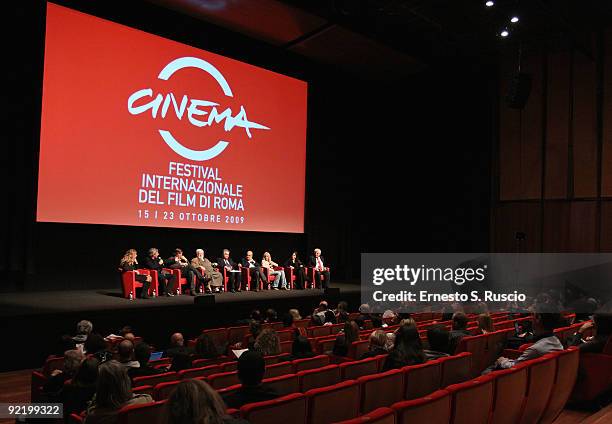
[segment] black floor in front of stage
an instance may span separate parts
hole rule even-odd
[[[339,293],[325,293],[320,290],[305,290],[245,292],[216,294],[214,304],[196,304],[192,296],[185,295],[132,301],[122,298],[119,290],[80,290],[18,293],[4,293],[0,295],[0,318],[4,343],[0,352],[0,371],[40,367],[63,334],[73,334],[78,321],[85,318],[93,322],[95,332],[105,335],[118,332],[124,325],[132,326],[136,334],[143,337],[148,342],[161,349],[165,348],[172,333],[179,331],[187,338],[195,338],[203,329],[234,325],[240,320],[246,319],[255,307],[263,312],[270,307],[277,310],[280,318],[289,308],[297,308],[303,316],[309,315],[322,298],[333,304],[341,300],[347,301],[352,309],[356,309],[360,301],[360,287],[358,283],[334,283],[331,287],[339,289]]]

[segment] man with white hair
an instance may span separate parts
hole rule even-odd
[[[92,332],[93,325],[90,321],[86,320],[82,320],[77,323],[76,335],[72,339],[78,344],[84,343],[87,339],[88,335]]]
[[[211,286],[218,289],[222,284],[222,276],[220,272],[213,269],[212,263],[204,255],[205,253],[203,249],[196,249],[196,257],[191,260],[191,265],[195,270],[195,274],[198,281],[198,286],[202,283],[205,287],[205,293],[211,293],[212,289]]]
[[[314,268],[314,280],[315,287],[320,287],[318,288],[324,289],[328,288],[330,284],[330,269],[325,265],[326,263],[321,254],[321,249],[315,248],[313,253],[315,254],[309,258],[309,266]]]

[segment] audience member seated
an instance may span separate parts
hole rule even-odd
[[[242,354],[238,360],[238,377],[241,383],[241,388],[231,394],[224,396],[224,400],[228,408],[239,408],[245,404],[273,399],[278,397],[277,393],[269,389],[264,388],[261,383],[265,372],[265,362],[263,357],[259,352],[253,351],[247,351]]]
[[[288,313],[287,313],[283,315],[283,319],[282,320],[284,329],[285,328],[289,328],[293,327],[293,320],[294,320],[292,315]]]
[[[280,340],[276,332],[273,329],[267,328],[262,330],[255,340],[253,348],[257,351],[263,356],[277,355],[281,353]]]
[[[81,351],[77,349],[69,350],[64,353],[64,370],[57,369],[53,370],[49,378],[43,386],[43,391],[49,400],[57,400],[63,386],[66,381],[74,377],[79,367],[85,356]]]
[[[129,339],[125,339],[119,343],[118,347],[119,361],[126,369],[137,368],[140,366],[139,361],[134,360],[134,347],[133,343]]]
[[[311,344],[307,337],[299,335],[294,340],[292,344],[292,350],[290,358],[291,360],[308,358],[316,355],[312,350]]]
[[[493,322],[489,314],[485,313],[483,313],[478,315],[478,320],[477,318],[480,335],[481,334],[487,334],[492,332],[496,330],[494,330]]]
[[[337,306],[336,312],[336,322],[339,323],[343,323],[349,320],[348,303],[345,301],[340,301]]]
[[[322,325],[325,321],[325,313],[329,310],[327,301],[326,303],[324,300],[320,302],[318,307],[314,310],[311,316],[312,325]]]
[[[177,372],[187,369],[192,368],[192,359],[190,354],[186,352],[179,352],[172,356],[172,361],[168,371]]]
[[[69,384],[64,384],[63,388],[61,392],[59,402],[63,403],[63,413],[66,422],[69,422],[69,417],[72,412],[78,414],[87,409],[87,405],[92,399],[96,391],[96,386],[99,362],[96,358],[92,357],[84,360]]]
[[[203,333],[196,340],[195,347],[195,351],[194,358],[201,359],[213,359],[221,356],[211,337],[207,334]]]
[[[148,299],[149,297],[148,293],[149,287],[152,281],[152,276],[145,274],[140,274],[138,270],[139,266],[137,259],[137,251],[134,249],[128,249],[120,261],[119,269],[122,274],[133,270],[135,280],[142,283],[142,289],[140,297],[143,299]],[[134,298],[137,293],[133,293]]]
[[[400,326],[412,326],[416,328],[417,327],[417,323],[416,322],[413,318],[409,317],[408,318],[404,318],[400,320]]]
[[[351,320],[344,323],[343,329],[337,336],[334,344],[332,353],[337,356],[347,356],[352,342],[359,340],[359,328],[356,322]]]
[[[337,323],[335,313],[331,310],[326,310],[324,314],[324,320],[323,325],[332,325]]]
[[[135,337],[134,333],[130,332],[128,332],[123,335],[123,337],[124,339],[132,342],[133,344],[135,341]]]
[[[427,329],[427,336],[429,345],[429,349],[423,350],[428,360],[438,359],[439,358],[449,356],[448,352],[448,348],[450,340],[450,332],[442,325],[435,325]]]
[[[292,314],[293,320],[294,322],[302,319],[302,318],[298,310],[299,309],[291,309],[288,311],[291,316]]]
[[[578,347],[582,353],[602,353],[606,344],[611,340],[612,332],[612,314],[595,314],[592,321],[585,322],[574,335],[575,336],[569,338],[568,343],[571,346],[578,346]],[[594,327],[596,334],[589,338],[582,338],[585,331]]]
[[[123,406],[152,402],[151,396],[147,394],[133,394],[130,378],[127,373],[127,369],[118,362],[114,360],[110,360],[99,365],[95,397],[87,411],[87,414],[84,421],[85,424],[113,424],[117,422],[117,413]]]
[[[554,329],[558,327],[562,316],[556,311],[556,307],[543,304],[538,307],[540,311],[534,314],[534,321],[535,342],[525,350],[519,358],[515,360],[503,357],[498,358],[494,364],[483,372],[483,375],[495,369],[503,369],[510,368],[519,363],[529,360],[537,358],[551,352],[556,351],[563,350],[564,348],[561,342],[553,333]]]
[[[112,357],[112,353],[107,350],[107,343],[104,338],[100,335],[96,333],[91,333],[88,337],[84,344],[84,353],[95,356],[100,362],[104,362]]]
[[[472,335],[467,329],[468,319],[464,312],[455,312],[452,317],[452,329],[450,333],[449,349],[447,353],[453,355],[459,343],[463,337]]]
[[[375,330],[370,334],[369,339],[369,350],[361,355],[360,359],[364,359],[388,353],[385,347],[387,343],[387,334],[382,330]]]
[[[181,381],[170,395],[166,404],[166,424],[173,424],[248,424],[248,422],[242,419],[232,417],[226,414],[226,406],[219,394],[204,381],[189,379],[190,380]]]
[[[389,353],[383,365],[383,370],[386,371],[392,369],[401,368],[405,366],[424,363],[427,359],[423,351],[417,328],[410,326],[400,326],[395,333],[395,340],[393,349]]]
[[[82,320],[78,322],[76,334],[73,338],[74,342],[78,344],[84,343],[87,339],[87,338],[91,333],[93,329],[93,325],[90,321],[86,320]]]
[[[137,377],[154,375],[163,372],[163,370],[159,370],[154,368],[149,365],[149,361],[151,354],[151,348],[147,343],[141,342],[135,346],[134,351],[134,356],[135,360],[139,363],[139,367],[128,368],[128,374],[132,380]]]
[[[264,321],[266,323],[273,323],[278,322],[278,315],[275,309],[270,308],[266,310],[266,315]]]
[[[182,333],[174,333],[171,337],[170,344],[171,342],[171,347],[166,350],[165,355],[167,357],[172,357],[179,353],[189,353],[189,349],[184,346],[184,338]]]

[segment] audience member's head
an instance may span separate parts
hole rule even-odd
[[[80,387],[91,387],[95,385],[97,380],[98,374],[98,369],[99,363],[98,359],[94,357],[91,357],[84,360],[81,364],[72,380],[72,385]]]
[[[256,309],[255,309],[251,312],[250,317],[250,319],[256,321],[262,321],[262,318],[260,310]]]
[[[416,322],[413,318],[409,317],[401,320],[400,323],[401,326],[414,326],[415,328],[417,327],[417,323]]]
[[[199,355],[201,358],[210,359],[215,358],[219,356],[219,354],[212,338],[207,334],[203,333],[197,338],[195,346],[195,353]]]
[[[323,312],[327,310],[328,310],[328,302],[324,300],[322,300],[319,304],[318,308],[317,309],[318,312]]]
[[[462,312],[458,311],[453,314],[452,319],[452,329],[458,331],[467,329],[468,319],[466,314]]]
[[[299,309],[290,309],[288,313],[292,315],[294,321],[301,320],[302,318],[298,310]]]
[[[372,350],[381,349],[385,349],[387,342],[387,337],[386,333],[382,330],[375,330],[370,334],[369,339],[369,349]]]
[[[270,308],[266,310],[266,316],[265,321],[269,323],[273,322],[277,322],[278,320],[277,312],[274,309]]]
[[[91,333],[93,329],[93,325],[90,321],[86,320],[82,320],[77,323],[76,334],[79,335],[88,335]]]
[[[429,349],[433,351],[440,352],[447,352],[449,348],[450,334],[446,327],[442,325],[434,325],[436,326],[429,327],[427,331],[427,336],[429,344]]]
[[[131,382],[125,367],[115,360],[109,360],[99,365],[98,370],[98,375],[95,398],[96,406],[102,408],[106,408],[115,410],[121,408],[132,396],[132,389]]]
[[[293,326],[293,323],[294,319],[292,315],[288,313],[287,313],[283,315],[283,321],[282,319],[283,325],[283,327],[288,328]]]
[[[133,344],[135,340],[135,335],[131,332],[128,332],[123,335],[123,339],[131,341]]]
[[[147,367],[151,354],[151,347],[146,343],[143,342],[138,344],[134,348],[134,356],[135,360],[139,362],[141,368]]]
[[[417,328],[410,326],[400,326],[395,334],[394,349],[400,351],[402,356],[406,359],[418,363],[424,362],[426,358],[423,351]]]
[[[324,324],[336,324],[336,317],[333,311],[329,310],[328,310],[324,312]]]
[[[223,423],[226,416],[225,412],[226,407],[220,395],[205,382],[200,380],[189,379],[181,381],[176,387],[170,395],[166,403],[166,424],[186,424],[190,423],[199,424],[219,424]]]
[[[292,345],[292,356],[303,356],[312,353],[312,348],[310,342],[308,338],[300,335],[295,338]]]
[[[128,362],[133,359],[134,351],[134,347],[133,343],[129,340],[123,340],[119,343],[118,347],[119,361],[122,362]]]
[[[170,371],[178,372],[192,367],[192,361],[191,357],[188,353],[184,352],[180,352],[172,356],[172,362],[170,367]]]
[[[105,351],[107,347],[107,343],[102,336],[96,333],[91,333],[87,339],[84,344],[84,347],[87,354],[95,354],[99,352]]]
[[[280,340],[276,332],[273,329],[267,328],[262,330],[260,334],[257,337],[254,344],[254,348],[260,352],[262,356],[277,355],[281,353],[280,344]]]
[[[243,353],[238,359],[238,378],[243,386],[258,386],[261,382],[265,373],[265,362],[262,354],[256,351],[250,350]]]
[[[170,341],[172,347],[180,347],[184,346],[184,339],[182,333],[177,333],[179,332],[172,334]]]
[[[71,376],[75,375],[82,361],[84,360],[85,356],[81,351],[77,349],[72,349],[74,350],[69,350],[64,353],[64,373]]]
[[[359,311],[360,313],[366,315],[364,314],[369,314],[371,311],[370,306],[367,304],[362,304],[361,306],[360,304]]]
[[[344,323],[343,331],[345,336],[345,342],[349,345],[353,342],[359,340],[359,327],[354,320],[349,320]]]
[[[339,303],[338,301],[337,310],[338,312],[342,311],[344,312],[348,312],[348,303],[345,301],[340,301]]]
[[[255,320],[251,320],[249,324],[250,331],[251,335],[254,339],[260,334],[262,330],[262,326],[260,322],[260,321]]]
[[[487,313],[481,313],[483,314],[479,314],[477,320],[479,329],[484,333],[489,333],[494,331],[493,321],[492,320],[491,316]]]
[[[388,352],[389,351],[392,349],[393,349],[395,341],[395,333],[388,332],[390,333],[386,333],[386,339],[385,348]]]

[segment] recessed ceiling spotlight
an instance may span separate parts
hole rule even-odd
[[[500,36],[504,38],[509,36],[509,31],[506,29],[505,29],[500,32]]]
[[[510,20],[511,23],[515,23],[519,22],[519,17],[517,16],[512,16]]]
[[[491,7],[494,6],[494,1],[490,0],[489,0],[485,2],[485,6],[487,7]]]

